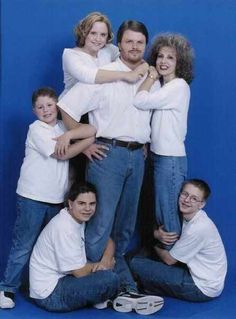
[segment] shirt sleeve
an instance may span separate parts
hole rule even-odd
[[[87,261],[85,253],[85,247],[84,238],[80,238],[80,232],[72,231],[63,231],[57,232],[54,242],[55,255],[58,267],[59,270],[63,273],[75,270],[84,267]]]
[[[109,49],[111,57],[111,61],[113,62],[114,61],[118,58],[120,54],[119,49],[118,47],[112,44],[109,44]]]
[[[26,143],[28,143],[30,147],[34,149],[39,153],[44,156],[47,157],[51,156],[54,152],[56,141],[52,139],[54,137],[51,130],[46,128],[47,127],[40,127],[40,125],[36,125],[38,126],[31,127],[29,130]]]
[[[94,84],[98,68],[95,68],[89,67],[85,64],[84,63],[77,53],[72,50],[65,49],[62,57],[63,67],[64,71],[68,72],[71,76],[77,80],[77,81],[90,84]]]
[[[201,250],[204,245],[205,239],[205,233],[203,228],[201,231],[192,231],[192,227],[187,228],[189,229],[183,229],[180,239],[176,242],[172,249],[169,252],[172,257],[181,262],[188,264],[195,255]]]
[[[134,105],[139,109],[147,110],[148,109],[158,109],[162,110],[166,109],[178,109],[182,105],[186,105],[186,103],[189,103],[190,95],[190,90],[188,84],[184,81],[174,81],[168,83],[162,87],[157,85],[149,92],[144,90],[137,93],[134,100]]]
[[[58,101],[58,106],[62,109],[78,122],[80,121],[81,116],[94,109],[98,108],[99,104],[100,93],[102,88],[102,84],[98,85],[91,85],[83,83],[77,83]]]

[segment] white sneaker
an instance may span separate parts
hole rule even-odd
[[[130,312],[134,309],[138,314],[147,315],[152,314],[158,311],[162,308],[164,303],[164,299],[163,298],[158,296],[148,295],[139,294],[135,292],[128,292],[124,293],[121,293],[113,302],[113,307],[116,311],[121,312]]]
[[[109,299],[105,301],[100,303],[94,304],[93,307],[97,309],[104,309],[110,307],[108,306],[112,306],[112,301]]]
[[[10,298],[6,296],[5,295],[4,291],[0,291],[0,308],[5,309],[10,309],[15,307],[15,305],[14,301]]]

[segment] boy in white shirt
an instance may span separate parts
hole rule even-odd
[[[204,181],[196,179],[192,179],[184,182],[179,196],[179,207],[183,217],[183,223],[181,236],[175,243],[173,247],[170,251],[155,246],[155,250],[159,260],[155,260],[141,257],[135,257],[131,262],[131,267],[133,271],[137,276],[144,290],[152,293],[156,293],[160,295],[166,295],[177,298],[190,301],[207,301],[219,296],[223,290],[225,277],[227,270],[227,260],[223,244],[221,238],[215,225],[212,221],[202,209],[205,205],[207,199],[210,194],[210,188]],[[169,234],[160,229],[160,240],[164,243],[171,241],[171,237],[173,233]]]
[[[64,196],[68,188],[68,172],[69,164],[68,159],[73,157],[89,146],[94,141],[93,137],[96,131],[94,127],[90,125],[84,124],[73,130],[66,132],[63,122],[57,120],[58,111],[57,106],[57,97],[54,91],[50,88],[40,88],[33,93],[32,97],[33,111],[38,119],[30,125],[26,141],[25,157],[22,165],[17,187],[17,216],[14,229],[12,247],[9,256],[4,278],[0,283],[0,308],[12,308],[16,305],[13,300],[15,294],[20,285],[23,269],[29,258],[34,244],[41,230],[42,226],[58,213],[62,207]],[[63,135],[66,134],[69,140],[74,139],[84,139],[70,145],[66,150],[64,155],[61,155],[59,142],[57,142],[59,136]]]

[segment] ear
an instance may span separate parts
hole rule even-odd
[[[72,209],[72,205],[73,203],[69,198],[68,203],[69,209]]]
[[[204,201],[199,205],[199,209],[201,209],[205,207],[206,203],[206,201]]]
[[[117,44],[120,52],[121,49],[120,42]]]

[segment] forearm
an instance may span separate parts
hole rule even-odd
[[[83,139],[95,136],[96,132],[96,128],[93,126],[89,124],[83,124],[79,123],[78,122],[77,127],[74,128],[65,133],[66,135],[67,133],[70,139],[70,140]]]
[[[142,90],[147,91],[149,92],[151,88],[155,81],[155,79],[150,77],[151,76],[147,76],[143,83],[140,85],[137,92],[144,91]]]
[[[111,239],[109,239],[106,247],[101,260],[102,263],[108,264],[112,263],[114,259],[115,249],[115,244],[113,240]]]
[[[67,160],[72,158],[76,156],[80,153],[82,152],[94,142],[95,138],[96,137],[90,137],[79,141],[77,141],[73,144],[69,145],[69,147],[65,154],[60,156],[58,156],[54,154],[52,156],[60,160]]]
[[[80,269],[78,269],[71,271],[71,274],[76,277],[78,278],[81,277],[86,276],[92,273],[94,265],[93,263],[87,263],[85,266]]]
[[[167,250],[159,248],[160,247],[155,246],[154,248],[157,254],[162,261],[168,265],[172,265],[176,263],[177,261],[177,260],[173,258]]]
[[[97,72],[96,76],[95,81],[96,84],[100,84],[123,80],[126,72],[120,71],[115,71],[105,70],[99,69]]]

